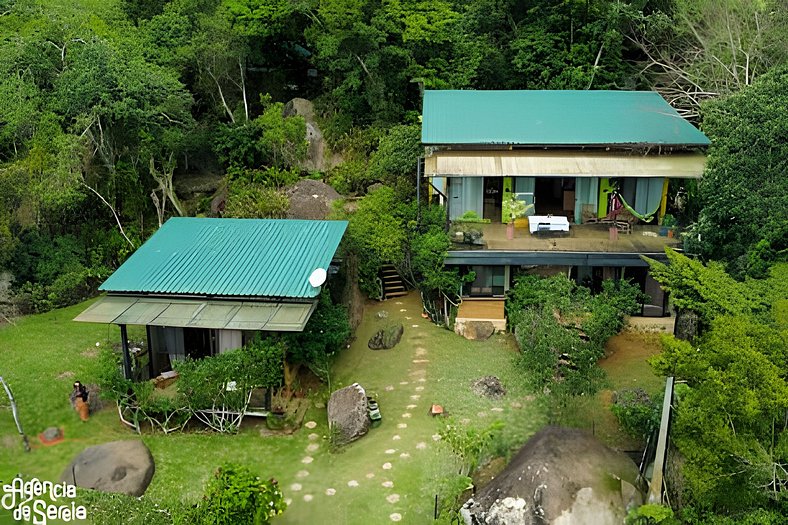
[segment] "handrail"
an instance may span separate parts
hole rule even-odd
[[[663,403],[662,414],[654,463],[653,473],[648,495],[647,502],[655,504],[662,504],[663,500],[664,467],[667,448],[668,434],[674,385],[674,377],[667,377]]]

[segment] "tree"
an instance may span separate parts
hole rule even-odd
[[[788,50],[783,36],[788,29],[788,10],[783,2],[772,0],[753,2],[746,0],[672,0],[649,12],[632,10],[630,27],[627,36],[642,53],[642,71],[654,86],[683,116],[694,119],[700,115],[702,101],[734,93],[750,85],[771,68],[787,62]]]
[[[788,134],[788,67],[782,67],[761,76],[754,84],[731,96],[704,105],[702,129],[713,139],[708,155],[708,164],[700,185],[701,213],[687,237],[689,249],[707,258],[728,261],[728,270],[738,278],[748,275],[763,278],[770,263],[784,258],[788,247],[788,176],[788,144],[784,139]]]

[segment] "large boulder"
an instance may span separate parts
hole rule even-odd
[[[73,460],[63,472],[59,480],[81,487],[107,492],[121,493],[137,497],[142,496],[150,483],[155,471],[153,458],[147,446],[140,440],[125,440],[112,442],[87,448]]]
[[[340,194],[329,185],[321,181],[309,179],[303,179],[298,182],[289,188],[286,193],[289,199],[289,208],[287,214],[287,219],[323,220],[327,219],[333,210],[333,202],[341,198]]]
[[[504,471],[463,505],[461,512],[466,525],[541,525],[545,524],[610,525],[623,523],[629,509],[642,504],[643,494],[639,488],[637,468],[630,458],[605,446],[589,434],[581,430],[556,427],[546,427],[532,437],[514,458]]]
[[[330,147],[324,137],[315,117],[314,105],[311,101],[301,98],[294,98],[285,105],[283,113],[285,117],[300,115],[304,119],[306,127],[306,139],[308,143],[306,158],[298,166],[307,171],[319,171],[324,172],[342,163],[343,159],[339,154],[331,152]]]
[[[463,322],[455,324],[455,332],[469,340],[488,340],[495,332],[495,325],[490,321],[483,321],[467,320]]]
[[[390,349],[398,344],[404,332],[404,327],[401,323],[396,325],[380,330],[373,335],[368,342],[368,347],[373,350]]]
[[[327,409],[328,422],[336,445],[343,445],[358,439],[367,433],[371,422],[368,411],[366,394],[364,388],[357,383],[333,392],[328,402]]]

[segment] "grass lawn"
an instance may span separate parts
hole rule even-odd
[[[509,336],[497,335],[485,342],[469,342],[422,319],[418,295],[412,294],[399,300],[370,304],[354,343],[337,358],[332,377],[332,389],[357,382],[378,399],[383,417],[382,425],[336,454],[328,451],[325,396],[316,395],[304,421],[316,423],[313,429],[303,427],[291,436],[261,436],[258,425],[248,425],[238,435],[228,436],[210,433],[152,434],[142,436],[154,456],[157,471],[145,496],[164,502],[197,500],[207,479],[218,465],[231,461],[247,465],[264,477],[276,477],[291,504],[277,523],[367,524],[388,522],[399,517],[407,524],[430,521],[439,478],[457,469],[445,445],[433,439],[445,419],[432,419],[427,413],[431,402],[443,405],[454,420],[466,427],[484,427],[496,420],[505,421],[498,447],[523,443],[546,422],[542,403],[528,392],[510,364],[515,349]],[[31,437],[32,452],[24,453],[9,411],[0,411],[0,480],[6,481],[19,472],[26,477],[56,480],[69,461],[86,446],[137,436],[121,425],[114,410],[105,409],[83,424],[69,405],[68,396],[74,379],[94,383],[96,371],[96,344],[115,344],[119,339],[118,328],[70,321],[90,303],[83,303],[73,307],[22,319],[15,326],[0,327],[0,373],[9,381],[17,399],[25,432]],[[405,331],[401,344],[389,351],[370,351],[365,344],[376,329],[398,322],[404,323]],[[479,397],[470,390],[471,381],[485,375],[497,375],[509,392],[500,402]],[[66,440],[45,448],[35,436],[49,426],[63,427]],[[386,311],[385,319],[376,313]]]
[[[609,446],[622,451],[639,449],[642,445],[640,441],[629,436],[622,430],[611,410],[612,396],[616,390],[642,388],[651,396],[663,393],[665,384],[665,380],[655,374],[646,359],[661,352],[660,334],[635,331],[625,331],[609,339],[606,345],[606,357],[599,361],[599,365],[605,370],[608,382],[608,388],[602,390],[598,394],[587,399],[578,398],[574,400],[573,405],[565,414],[562,424],[583,428],[593,431],[596,437]]]

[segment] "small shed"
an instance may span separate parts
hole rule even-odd
[[[127,378],[149,379],[171,369],[172,362],[186,357],[201,358],[240,347],[260,332],[283,332],[302,331],[316,307],[325,275],[332,273],[332,261],[347,226],[345,221],[255,219],[171,218],[100,286],[107,295],[76,316],[75,321],[118,324],[121,330],[125,374]],[[127,325],[146,326],[148,343],[147,358],[128,347]]]

